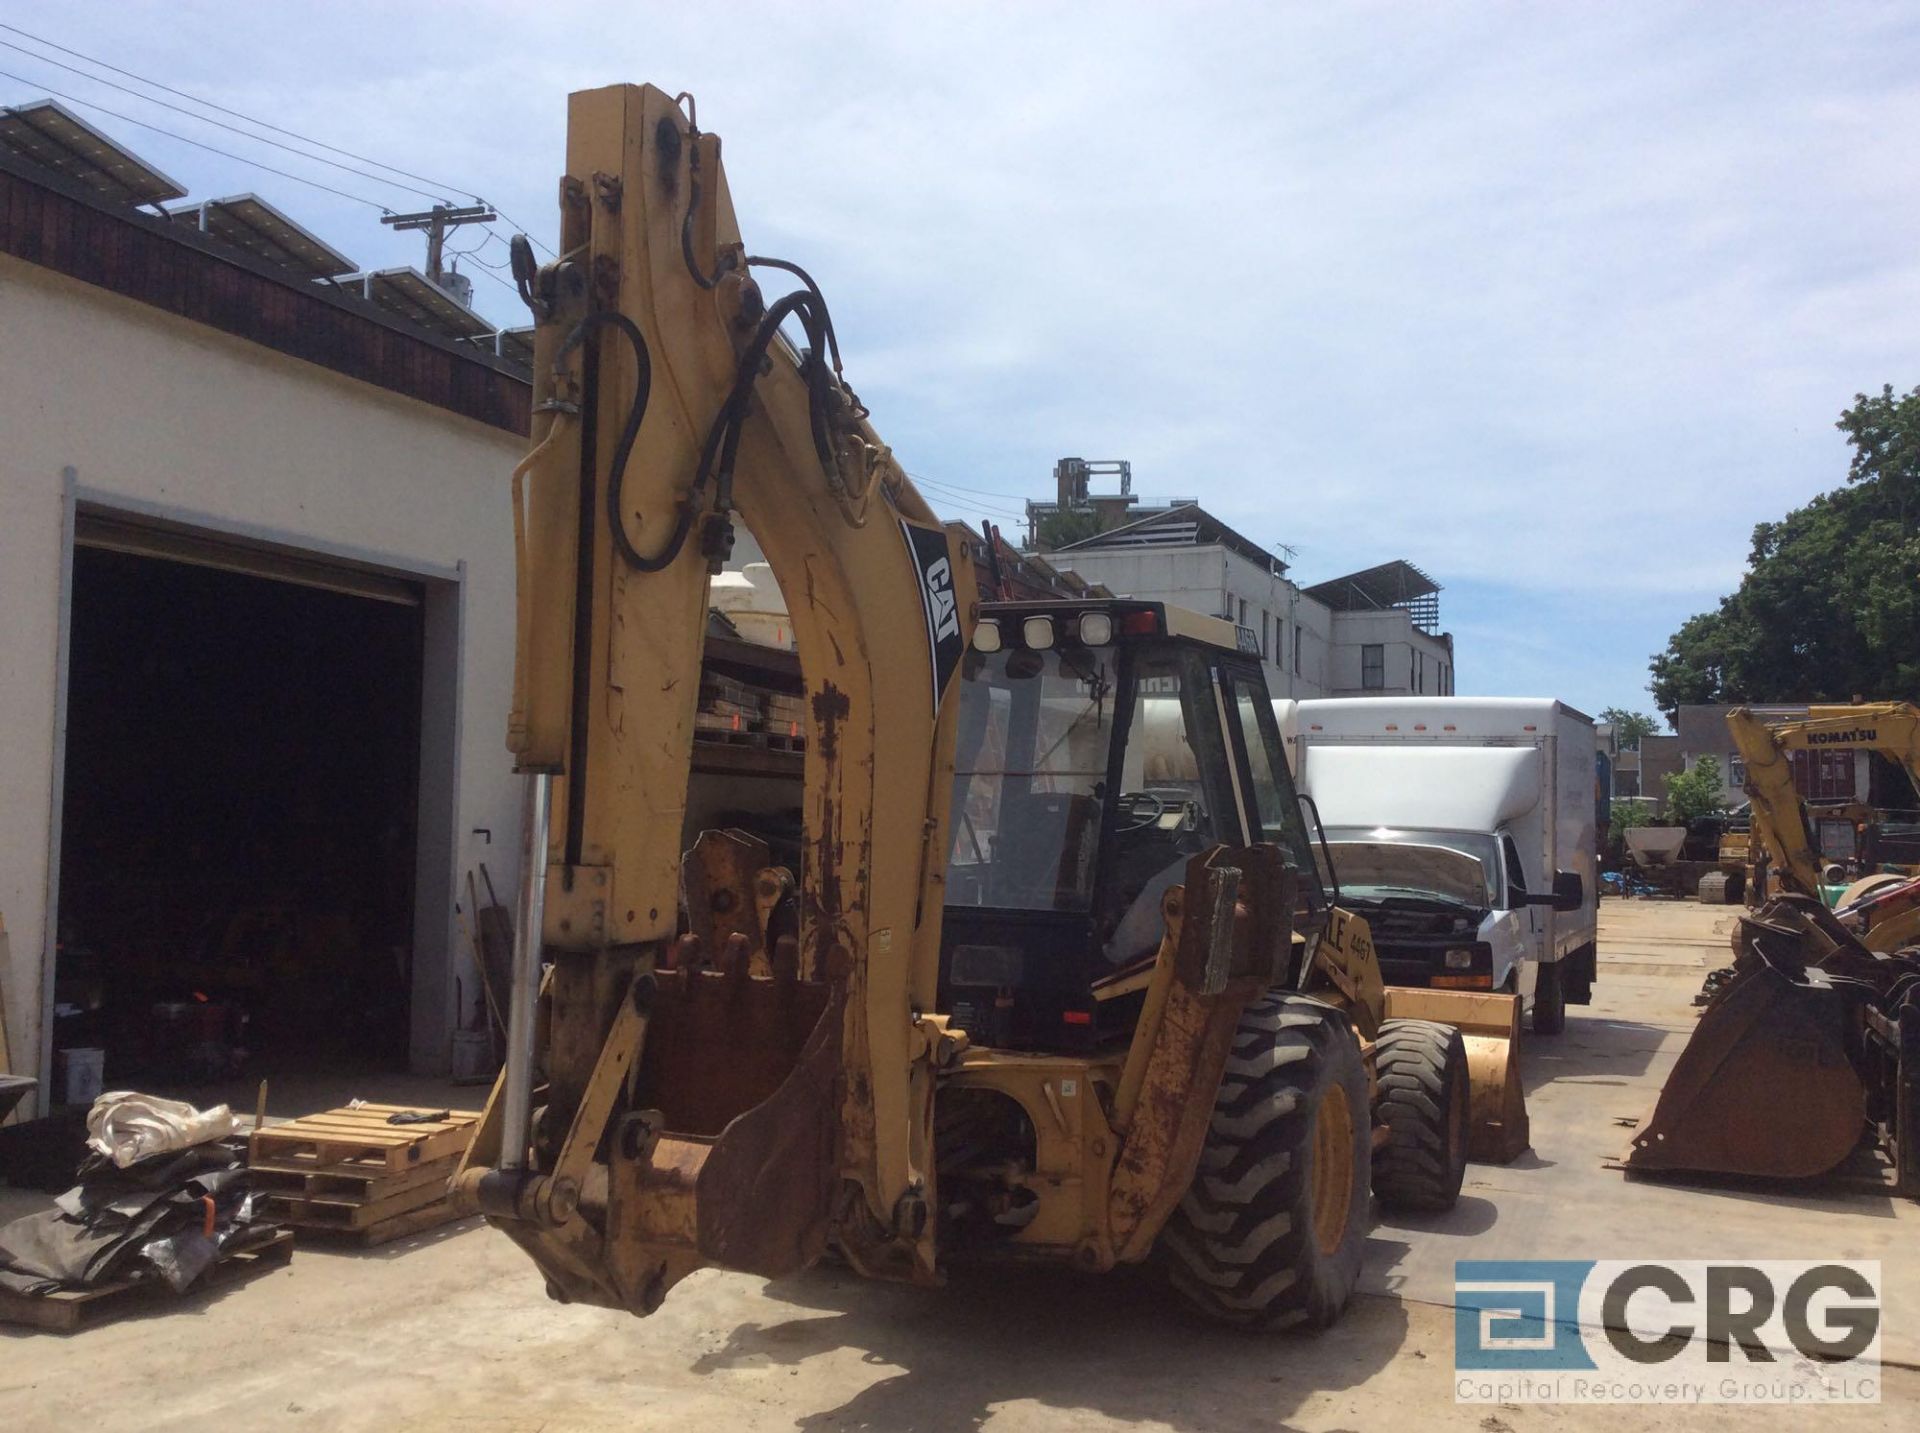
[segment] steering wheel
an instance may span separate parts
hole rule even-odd
[[[1117,834],[1124,834],[1149,828],[1157,824],[1169,809],[1168,802],[1148,790],[1121,794],[1118,804],[1119,808],[1126,815],[1127,823],[1117,828]],[[1151,807],[1143,817],[1142,807]]]

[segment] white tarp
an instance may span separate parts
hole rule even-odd
[[[226,1104],[202,1111],[187,1103],[126,1091],[102,1093],[93,1103],[87,1118],[88,1146],[123,1168],[151,1155],[177,1150],[225,1137],[233,1132],[234,1119]]]

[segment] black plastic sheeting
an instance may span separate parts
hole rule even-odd
[[[90,1288],[122,1280],[165,1282],[175,1293],[185,1292],[216,1259],[269,1241],[278,1231],[275,1225],[255,1218],[256,1197],[250,1191],[243,1142],[230,1139],[157,1155],[121,1170],[101,1155],[91,1155],[80,1167],[77,1184],[59,1196],[53,1208],[21,1217],[0,1228],[0,1286],[27,1295]]]

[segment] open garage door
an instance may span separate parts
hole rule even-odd
[[[423,593],[415,583],[301,554],[81,512],[76,523],[71,600],[53,1034],[55,1051],[103,1051],[107,1087],[186,1088],[273,1074],[336,1075],[406,1066],[415,943],[423,666]]]

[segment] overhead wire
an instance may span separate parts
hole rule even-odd
[[[1016,509],[1003,504],[981,502],[974,496],[950,490],[943,483],[909,472],[909,479],[927,495],[969,510],[992,514],[996,516],[1025,520],[1027,515],[1024,509]]]
[[[922,475],[909,473],[916,482],[929,482],[961,492],[983,496],[1007,498],[1017,501],[1025,501],[1025,494],[1002,491],[981,489],[943,479],[926,478]]]
[[[347,199],[386,214],[394,212],[390,206],[295,173],[277,168],[247,156],[239,155],[112,109],[95,101],[85,100],[0,68],[0,77],[44,91],[49,94],[175,140],[265,172]],[[16,106],[0,106],[13,113]]]
[[[184,116],[196,122],[210,125],[242,137],[374,182],[385,184],[440,203],[449,203],[446,191],[435,193],[312,153],[207,116],[198,114],[184,107],[149,95],[32,51],[10,41],[0,39],[0,45],[41,62],[118,91],[146,103],[151,103]]]
[[[470,192],[463,186],[448,184],[313,138],[229,108],[56,42],[17,26],[0,22],[0,30],[4,30],[143,84],[258,126],[429,185],[442,192],[463,193]]]
[[[440,193],[433,194],[375,175],[362,175],[376,181],[415,193],[437,198],[440,194],[455,193],[471,194],[478,202],[487,202],[467,186],[450,184],[300,133],[206,99],[165,83],[64,45],[17,26],[0,22],[0,29],[22,37],[45,47],[87,62],[92,65],[204,107],[313,146],[431,186]],[[262,170],[350,198],[358,198],[318,182],[284,172],[241,156],[231,155],[214,147],[116,112],[94,102],[80,100],[72,96],[49,90],[60,97],[74,103],[86,105],[169,137],[254,166]],[[157,104],[167,103],[141,94],[94,75],[90,75],[42,55],[36,55],[20,46],[8,45],[13,49],[87,78]],[[551,257],[557,257],[557,252],[543,241],[535,237],[516,219],[497,204],[487,204],[500,218],[513,227],[528,234],[529,240]],[[308,155],[284,145],[276,146],[322,163],[334,163],[317,155]],[[208,123],[220,123],[167,104],[166,107]],[[258,142],[272,144],[277,142],[239,130],[233,131]],[[32,85],[38,82],[13,75],[6,75],[20,83]],[[374,201],[358,200],[371,205]],[[234,129],[222,124],[221,128]]]

